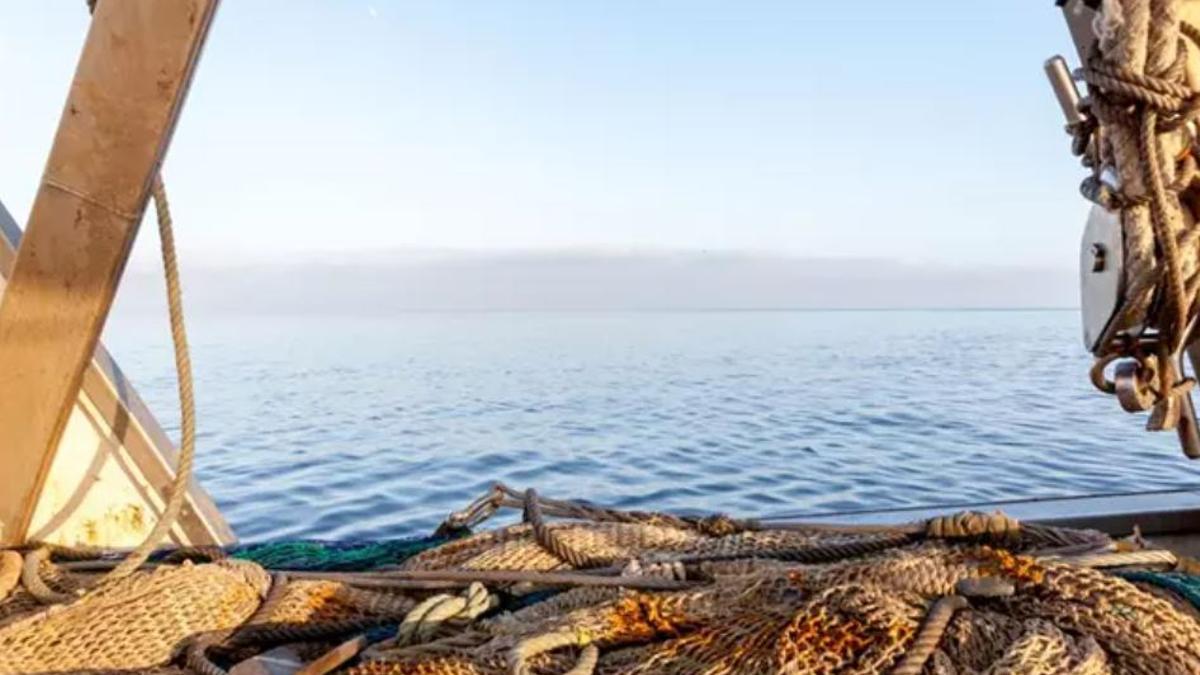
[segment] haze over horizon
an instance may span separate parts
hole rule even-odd
[[[970,309],[1075,308],[1078,301],[1074,273],[1039,267],[915,265],[880,259],[811,259],[759,253],[680,251],[635,252],[539,251],[516,252],[437,252],[345,256],[290,263],[189,266],[184,275],[187,307],[190,313],[362,315],[386,315],[410,311],[909,309]],[[117,301],[115,317],[164,312],[161,273],[149,268],[128,272]]]
[[[384,306],[652,306],[1074,306],[1077,241],[1087,207],[1075,190],[1083,172],[1069,155],[1060,115],[1040,69],[1044,57],[1070,48],[1052,3],[897,3],[661,2],[483,3],[363,0],[334,3],[223,3],[164,166],[189,299],[197,308],[235,300],[254,307],[286,305],[299,268],[324,281],[298,284],[334,308],[377,296]],[[0,196],[19,223],[26,219],[89,21],[82,1],[0,5],[0,88],[21,94],[0,110]],[[123,294],[153,301],[159,245],[149,217],[136,244]]]

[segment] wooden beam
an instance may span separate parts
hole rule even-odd
[[[85,401],[95,409],[105,427],[111,431],[113,440],[128,456],[142,480],[160,495],[172,482],[177,461],[177,450],[130,382],[101,343],[97,343],[93,357],[83,376],[74,414],[79,414]],[[206,492],[193,480],[178,526],[188,545],[228,545],[237,541],[234,533]],[[20,229],[0,200],[0,296],[12,269],[22,236]],[[47,529],[49,524],[36,522],[46,496],[44,487],[33,513],[33,520],[27,538],[53,540],[60,538],[59,528]],[[55,480],[54,472],[63,462],[59,462],[50,469],[47,486]],[[72,451],[68,443],[60,441],[55,452]],[[58,513],[55,517],[70,517],[71,513]],[[90,448],[96,452],[106,452],[102,448]],[[149,504],[147,512],[158,512]]]
[[[0,492],[0,546],[23,542],[32,513],[86,367],[93,355],[147,202],[151,182],[163,157],[219,0],[101,0],[97,6],[9,282],[0,300],[0,457],[5,482]]]

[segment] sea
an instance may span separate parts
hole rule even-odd
[[[1077,310],[1034,311],[676,311],[399,313],[387,316],[189,316],[198,418],[197,475],[244,542],[289,538],[370,539],[424,535],[497,481],[557,498],[584,499],[607,506],[692,513],[718,511],[741,516],[803,516],[856,510],[1156,490],[1200,484],[1200,465],[1182,458],[1173,433],[1147,433],[1144,416],[1123,413],[1114,399],[1093,389],[1087,378],[1090,359],[1082,344]],[[168,328],[164,317],[123,317],[110,321],[104,341],[169,434],[178,438],[178,401]]]

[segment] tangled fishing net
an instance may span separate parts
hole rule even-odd
[[[1175,555],[1086,531],[1022,524],[1000,514],[967,513],[897,526],[833,526],[611,510],[499,487],[448,519],[434,539],[331,547],[312,542],[158,553],[133,574],[113,580],[104,575],[119,560],[102,552],[42,548],[2,554],[0,572],[0,672],[190,672],[219,675],[280,645],[288,645],[297,672],[430,675],[710,673],[1084,674],[1200,672],[1200,627],[1194,607],[1194,577],[1178,571]],[[521,523],[472,533],[495,512],[520,509]]]

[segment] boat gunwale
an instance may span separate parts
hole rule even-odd
[[[102,343],[98,342],[93,356],[84,372],[80,393],[89,399],[122,448],[126,451],[147,484],[160,493],[155,496],[157,510],[165,498],[162,493],[171,483],[178,456],[178,450]],[[181,516],[175,528],[192,545],[228,545],[237,541],[236,536],[210,496],[193,480],[190,486]],[[23,232],[4,205],[0,201],[0,279],[6,279],[10,273]],[[43,525],[38,532],[31,532],[30,537],[35,539],[46,534],[47,526]]]

